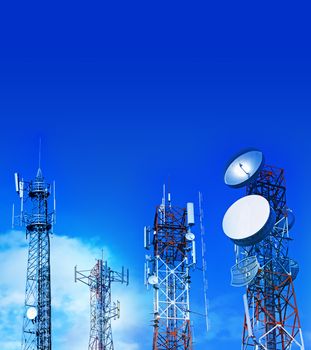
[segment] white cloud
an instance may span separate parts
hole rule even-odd
[[[140,349],[139,344],[135,343],[131,343],[131,344],[125,342],[119,341],[119,343],[118,341],[116,345],[115,343],[115,348],[119,350],[138,350]]]
[[[219,341],[228,342],[237,341],[241,339],[242,330],[244,318],[243,320],[242,300],[239,308],[235,299],[235,295],[225,294],[210,299],[208,311],[208,333],[206,330],[205,317],[193,315],[192,320],[194,323],[194,340],[198,348],[203,349],[207,346],[204,344],[213,344],[215,340]],[[234,305],[238,306],[235,308],[232,306]]]
[[[95,258],[101,255],[101,248],[93,243],[87,243],[79,239],[55,235],[51,239],[51,268],[52,290],[52,322],[53,346],[58,350],[66,350],[70,349],[83,350],[88,348],[89,326],[89,290],[86,285],[79,283],[74,283],[74,266],[78,264],[78,269],[83,270],[91,269],[95,263]],[[24,298],[28,245],[25,239],[25,233],[17,231],[12,231],[5,234],[0,235],[0,259],[1,269],[0,292],[0,350],[6,350],[19,349],[22,332],[22,318]],[[129,286],[113,284],[112,289],[113,300],[119,300],[121,304],[121,319],[112,322],[113,335],[115,347],[120,350],[141,350],[146,348],[146,342],[151,343],[152,332],[148,326],[152,296],[146,293],[140,282],[130,281]],[[104,259],[115,264],[118,258],[110,253],[108,249],[104,247],[103,252]],[[116,269],[121,267],[122,262],[120,266],[110,266]],[[142,331],[144,323],[147,332]]]

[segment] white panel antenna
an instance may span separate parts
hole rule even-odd
[[[195,266],[196,263],[196,249],[195,240],[193,240],[192,243],[192,261]]]
[[[24,194],[25,184],[23,179],[20,179],[19,173],[15,171],[14,175],[15,189],[16,191],[19,196],[21,202],[20,209],[21,210],[20,215],[15,216],[15,206],[13,203],[12,210],[12,229],[14,228],[15,222],[15,218],[19,218],[19,225],[22,225],[23,221],[23,216],[24,198]]]
[[[192,203],[187,203],[187,220],[188,226],[191,226],[195,224],[194,213],[194,204]]]
[[[17,193],[19,193],[19,177],[18,173],[16,173],[14,174],[15,180],[15,188]]]
[[[144,229],[144,248],[149,250],[150,246],[150,227],[145,226]]]
[[[24,193],[24,183],[23,178],[20,182],[19,180],[19,195],[22,200]]]
[[[21,202],[21,206],[20,221],[20,225],[22,225],[23,221],[24,202],[24,182],[23,178],[20,182],[19,180],[19,195]]]
[[[165,207],[165,203],[166,193],[165,184],[163,184],[163,192],[162,201],[162,205],[164,205]]]

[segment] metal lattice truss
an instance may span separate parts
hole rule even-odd
[[[267,295],[267,289],[265,285],[265,280],[261,279],[261,283],[249,288],[247,292],[248,299],[252,332],[251,336],[248,332],[246,318],[243,334],[243,349],[258,349],[258,345],[262,349],[268,350],[272,348],[279,349],[304,349],[302,334],[300,325],[298,315],[295,309],[295,298],[294,289],[291,276],[283,274],[283,283],[279,286],[277,292],[273,288],[274,293]],[[267,304],[272,298],[274,302],[273,308],[269,308]],[[269,322],[270,328],[266,327]]]
[[[157,335],[157,344],[155,345],[157,349],[189,349],[190,336],[188,337],[190,319],[189,314],[189,271],[187,267],[187,257],[172,269],[158,256],[156,260],[158,284],[155,290],[155,308],[154,306],[156,328],[158,328]]]
[[[89,350],[114,350],[111,325],[111,318],[115,319],[120,317],[120,306],[119,302],[115,303],[111,301],[111,282],[118,282],[128,284],[128,271],[126,277],[123,268],[121,273],[112,270],[107,266],[107,262],[104,263],[100,258],[92,270],[78,271],[75,267],[75,280],[83,283],[89,286],[90,290],[90,325]]]
[[[175,267],[171,269],[160,257],[156,258],[158,283],[156,290],[156,311],[159,317],[168,320],[189,320],[189,272],[187,267],[184,271],[180,268],[187,265],[187,257]]]
[[[186,217],[187,213],[185,209],[169,206],[162,205],[157,208],[155,220],[154,236],[153,240],[154,254],[150,259],[152,266],[151,273],[148,269],[147,279],[152,275],[152,280],[148,283],[153,285],[154,291],[154,321],[153,350],[192,350],[192,340],[190,322],[190,314],[189,287],[190,281],[189,270],[191,265],[189,261],[193,264],[192,258],[194,243],[187,240],[186,235],[189,228],[186,223]]]
[[[288,208],[286,207],[285,182],[282,169],[267,166],[260,173],[257,181],[249,185],[247,190],[247,194],[259,194],[265,197],[269,202],[276,214],[277,220],[272,233],[261,242],[253,246],[242,248],[238,253],[244,259],[255,255],[259,264],[259,269],[257,275],[247,287],[247,308],[244,321],[242,345],[242,350],[258,349],[271,350],[292,350],[297,349],[304,350],[304,346],[293,282],[297,275],[299,270],[298,264],[288,256],[288,245],[291,240],[289,233]]]
[[[277,216],[277,221],[283,216],[282,211],[286,206],[286,191],[284,173],[283,169],[272,166],[267,165],[259,172],[257,180],[250,183],[247,188],[247,194],[257,194],[261,195],[267,199],[274,210]]]

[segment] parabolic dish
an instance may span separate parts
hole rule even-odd
[[[253,245],[261,241],[272,231],[276,218],[274,211],[270,207],[269,202],[263,197],[259,195],[248,195],[238,200],[231,205],[225,214],[223,220],[223,231],[234,243],[240,246],[248,246]]]
[[[37,309],[34,307],[29,307],[27,310],[26,315],[29,320],[32,320],[36,318],[37,314]]]
[[[286,275],[291,275],[292,277],[292,282],[296,279],[299,272],[299,267],[298,263],[294,260],[288,257],[281,257],[275,261],[278,262],[275,264],[277,275],[276,273],[276,278],[280,279],[279,284],[283,284],[286,280],[285,285],[287,285],[290,281]]]
[[[154,275],[152,275],[148,277],[148,283],[152,285],[154,285],[158,283],[158,277]]]
[[[187,232],[185,236],[186,238],[186,240],[191,241],[193,241],[195,239],[195,235],[193,233],[189,232]]]
[[[240,287],[248,285],[253,281],[257,274],[260,267],[256,256],[250,256],[241,260],[231,268],[231,285],[235,287]]]
[[[286,230],[290,231],[294,225],[295,223],[295,215],[294,215],[292,210],[288,208],[285,208],[283,211],[283,215],[284,215],[279,221],[277,224],[277,227],[284,232]]]
[[[234,158],[230,163],[226,170],[224,177],[224,181],[226,185],[236,188],[245,186],[249,182],[256,177],[258,173],[261,169],[264,163],[264,157],[262,152],[258,150],[253,149],[245,151]]]
[[[292,210],[288,209],[287,208],[286,214],[288,222],[288,230],[291,230],[295,223],[295,215],[294,215]]]

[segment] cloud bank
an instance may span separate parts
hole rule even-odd
[[[53,235],[51,239],[51,268],[52,290],[52,335],[53,347],[58,350],[66,350],[70,349],[83,350],[88,349],[89,325],[89,290],[86,285],[79,283],[74,283],[74,266],[78,265],[78,269],[85,270],[91,269],[95,263],[95,259],[101,255],[101,247],[93,243],[89,243],[79,239],[65,236]],[[25,232],[11,231],[0,235],[0,262],[1,266],[0,291],[0,350],[6,350],[21,349],[22,322],[27,261],[28,243],[25,238]],[[112,325],[115,348],[119,350],[141,350],[151,346],[151,332],[148,327],[150,303],[150,296],[145,292],[141,281],[130,281],[129,286],[117,285],[112,285],[112,299],[121,301],[121,318],[117,321],[112,320]],[[104,246],[103,251],[104,259],[121,266],[110,266],[114,269],[120,269],[123,263]],[[142,324],[147,327],[147,332],[143,331]]]

